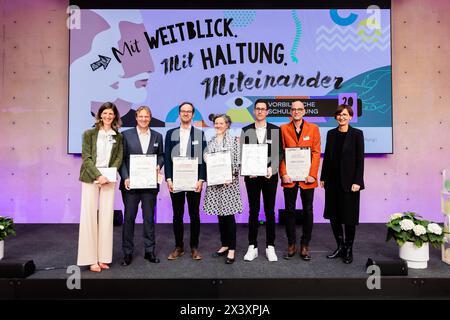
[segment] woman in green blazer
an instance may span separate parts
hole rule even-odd
[[[91,271],[96,272],[109,268],[108,264],[112,262],[113,220],[113,214],[115,187],[115,175],[122,162],[123,152],[122,136],[118,131],[120,124],[120,117],[116,106],[110,102],[105,102],[97,112],[95,128],[84,131],[82,145],[82,162],[79,179],[82,183],[80,223],[78,253],[77,264],[82,266],[89,265]],[[107,171],[113,171],[112,177]]]

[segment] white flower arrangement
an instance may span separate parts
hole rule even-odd
[[[416,247],[421,247],[423,243],[429,243],[435,247],[438,247],[444,243],[444,237],[445,233],[442,227],[436,223],[421,219],[413,212],[405,212],[403,213],[395,213],[389,216],[389,221],[386,225],[388,229],[386,240],[395,239],[398,245],[402,246],[406,242],[413,242]]]

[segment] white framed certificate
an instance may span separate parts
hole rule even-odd
[[[174,191],[195,191],[197,186],[198,178],[198,158],[196,157],[192,158],[188,157],[173,157],[173,187]]]
[[[153,154],[148,155],[140,154],[131,154],[130,157],[130,164],[129,173],[130,185],[130,189],[144,189],[157,188],[157,172],[156,168],[157,164],[157,155]]]
[[[309,174],[310,169],[311,165],[311,152],[309,147],[304,148],[285,148],[285,158],[287,174],[293,181],[304,181]]]
[[[241,176],[267,176],[268,149],[268,144],[242,144],[241,167]]]
[[[102,168],[97,168],[100,172],[102,176],[105,176],[108,180],[110,182],[116,182],[117,178],[117,168],[115,167],[110,167],[106,168],[104,167]]]
[[[207,172],[207,182],[208,186],[220,185],[232,182],[232,176],[231,151],[218,151],[220,152],[208,153],[207,156],[207,160],[206,164]]]

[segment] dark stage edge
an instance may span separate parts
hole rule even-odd
[[[219,246],[218,226],[214,224],[202,224],[199,250],[205,258],[201,261],[192,261],[186,245],[186,255],[175,261],[165,259],[173,248],[172,225],[159,223],[156,227],[157,255],[161,260],[161,264],[152,264],[143,259],[142,225],[136,225],[136,246],[133,263],[127,267],[121,267],[121,227],[114,227],[114,254],[111,269],[98,274],[81,268],[81,289],[68,290],[67,281],[70,274],[66,273],[67,267],[76,263],[78,224],[28,224],[16,226],[17,236],[8,238],[5,242],[5,257],[0,263],[34,260],[38,271],[25,279],[0,279],[0,299],[181,299],[216,300],[241,299],[245,300],[264,299],[272,300],[301,299],[450,299],[450,266],[441,261],[439,249],[430,248],[430,259],[427,270],[410,270],[408,276],[382,276],[380,280],[381,289],[368,289],[367,284],[366,262],[369,257],[377,261],[393,261],[398,259],[398,246],[393,242],[385,242],[386,229],[384,224],[361,224],[357,229],[357,237],[354,249],[354,262],[347,266],[340,259],[332,260],[326,259],[326,254],[334,250],[335,244],[328,224],[315,224],[313,232],[313,238],[311,242],[312,261],[306,262],[297,257],[287,261],[282,258],[287,242],[283,226],[277,226],[276,249],[279,262],[268,262],[265,256],[265,228],[261,225],[259,237],[259,257],[251,262],[242,261],[247,247],[247,225],[238,225],[236,263],[227,266],[222,258],[214,258],[210,256]],[[189,225],[185,225],[185,240],[189,241]],[[301,233],[301,226],[297,230],[299,240]]]

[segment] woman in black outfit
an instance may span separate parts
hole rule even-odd
[[[325,189],[325,201],[324,218],[329,219],[335,239],[337,243],[337,249],[331,254],[326,257],[332,259],[339,257],[343,257],[343,261],[347,264],[352,263],[353,259],[352,249],[355,236],[356,225],[358,225],[359,221],[360,191],[364,189],[363,172],[364,174],[364,136],[361,130],[352,127],[348,124],[354,114],[351,106],[339,105],[335,113],[335,118],[338,123],[338,127],[328,131],[325,150],[320,181],[321,187]],[[344,239],[344,231],[345,229],[345,242]]]

